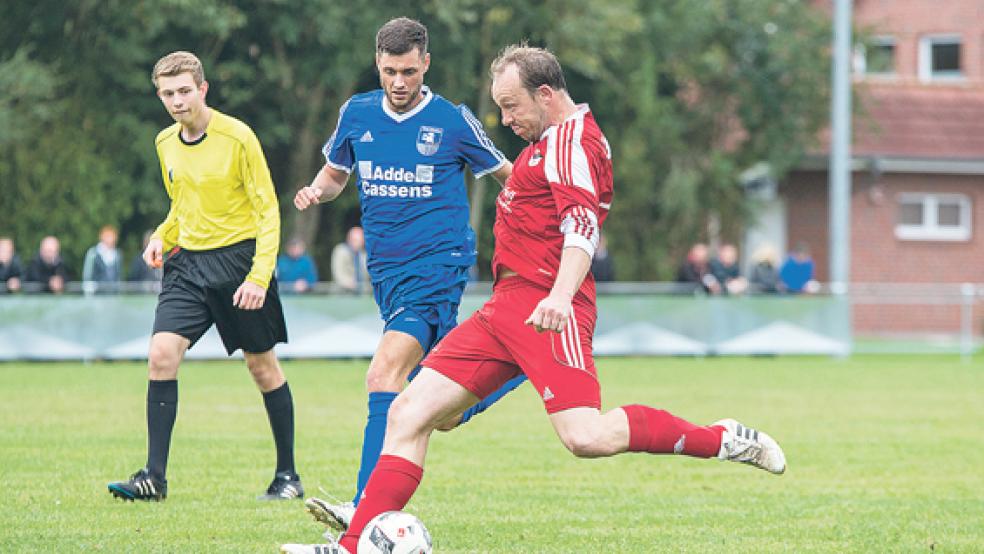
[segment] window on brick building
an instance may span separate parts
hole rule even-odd
[[[895,236],[902,240],[941,241],[966,241],[971,239],[971,202],[967,196],[958,194],[939,194],[905,193],[898,196],[898,219],[895,228]]]
[[[855,73],[860,75],[889,76],[895,74],[895,55],[896,49],[895,38],[888,36],[879,36],[872,39],[868,45],[862,44],[855,49],[854,64]]]
[[[924,37],[920,41],[919,64],[919,78],[924,81],[962,79],[963,75],[961,68],[961,40],[959,36],[953,35],[937,35]]]

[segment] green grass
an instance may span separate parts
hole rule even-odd
[[[601,460],[575,460],[557,441],[534,392],[526,385],[466,427],[434,439],[422,486],[409,507],[429,526],[438,553],[506,552],[967,552],[984,550],[984,466],[980,449],[984,416],[984,359],[962,364],[957,357],[873,356],[848,359],[601,359],[605,407],[638,402],[661,407],[699,423],[730,416],[769,431],[783,443],[789,462],[788,474],[778,477],[740,465],[675,457],[636,454]],[[241,363],[189,363],[182,367],[179,412],[169,466],[170,499],[158,505],[114,502],[104,484],[127,476],[145,461],[145,370],[141,364],[0,364],[0,552],[275,552],[280,542],[315,542],[320,531],[297,503],[261,503],[254,500],[272,477],[273,447],[261,401]],[[321,486],[341,497],[351,494],[364,421],[363,362],[285,362],[296,404],[298,469],[310,494]]]

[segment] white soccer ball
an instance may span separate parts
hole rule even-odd
[[[367,524],[362,533],[358,545],[358,554],[432,554],[432,543],[429,533],[421,521],[416,517],[408,513],[400,511],[389,511],[378,515]]]

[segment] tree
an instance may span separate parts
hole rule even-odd
[[[758,162],[767,162],[778,179],[794,165],[822,126],[827,109],[827,93],[829,25],[824,16],[802,1],[711,0],[697,3],[684,0],[665,0],[642,4],[643,26],[620,49],[634,54],[610,59],[613,72],[623,77],[598,90],[603,101],[595,102],[604,128],[618,130],[609,136],[615,154],[616,195],[608,228],[619,274],[635,279],[668,279],[690,242],[706,236],[707,220],[717,218],[724,234],[736,238],[739,229],[755,215],[740,186],[739,174]]]
[[[77,267],[101,224],[119,223],[126,248],[135,251],[142,231],[159,223],[168,205],[152,143],[156,132],[172,122],[152,93],[149,68],[162,54],[179,49],[196,51],[206,64],[210,103],[252,125],[263,144],[281,200],[285,234],[306,237],[325,269],[331,247],[360,215],[356,192],[348,191],[329,208],[298,213],[291,206],[292,195],[321,168],[320,146],[332,131],[340,105],[352,94],[378,87],[373,61],[375,30],[390,18],[406,14],[429,26],[434,63],[426,81],[449,100],[471,106],[505,154],[513,158],[525,144],[499,125],[498,113],[489,96],[489,63],[503,46],[522,41],[552,49],[563,64],[574,100],[590,103],[614,151],[616,197],[606,228],[620,277],[643,280],[668,278],[688,243],[707,234],[708,221],[719,221],[722,235],[733,237],[755,214],[739,183],[741,172],[765,161],[778,179],[793,165],[822,126],[826,115],[828,21],[805,0],[661,0],[606,3],[587,0],[452,0],[335,2],[331,0],[39,0],[11,5],[0,20],[0,191],[0,234],[13,234],[26,258],[44,233],[61,236],[67,260]],[[498,186],[472,183],[473,220],[480,238],[480,268],[486,272],[492,250],[491,223]]]

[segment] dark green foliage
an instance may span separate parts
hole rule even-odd
[[[167,206],[152,141],[157,131],[171,122],[154,95],[149,76],[154,61],[172,49],[196,51],[205,62],[210,104],[249,123],[261,139],[281,198],[285,239],[294,233],[308,238],[326,276],[330,248],[359,217],[357,196],[351,189],[330,207],[298,214],[290,204],[295,190],[308,183],[323,162],[319,149],[333,127],[339,106],[352,93],[377,87],[373,58],[375,29],[392,16],[409,15],[429,25],[433,63],[426,82],[447,98],[470,105],[508,157],[515,156],[524,144],[498,124],[497,110],[489,98],[488,63],[504,45],[522,40],[552,48],[562,60],[574,100],[591,104],[614,150],[617,195],[607,230],[621,279],[667,279],[688,242],[706,233],[708,218],[717,217],[724,235],[733,238],[754,213],[738,184],[738,174],[758,162],[768,162],[778,177],[793,165],[822,125],[826,114],[828,22],[799,0],[662,0],[646,2],[430,0],[421,2],[369,0],[352,3],[323,0],[217,0],[39,1],[8,6],[0,23],[0,234],[14,235],[20,254],[29,259],[44,233],[61,237],[65,257],[75,269],[103,223],[120,224],[127,254],[136,253],[141,233],[161,221]],[[489,177],[475,190],[473,216],[480,238],[482,271],[491,257],[491,224],[497,187]]]

